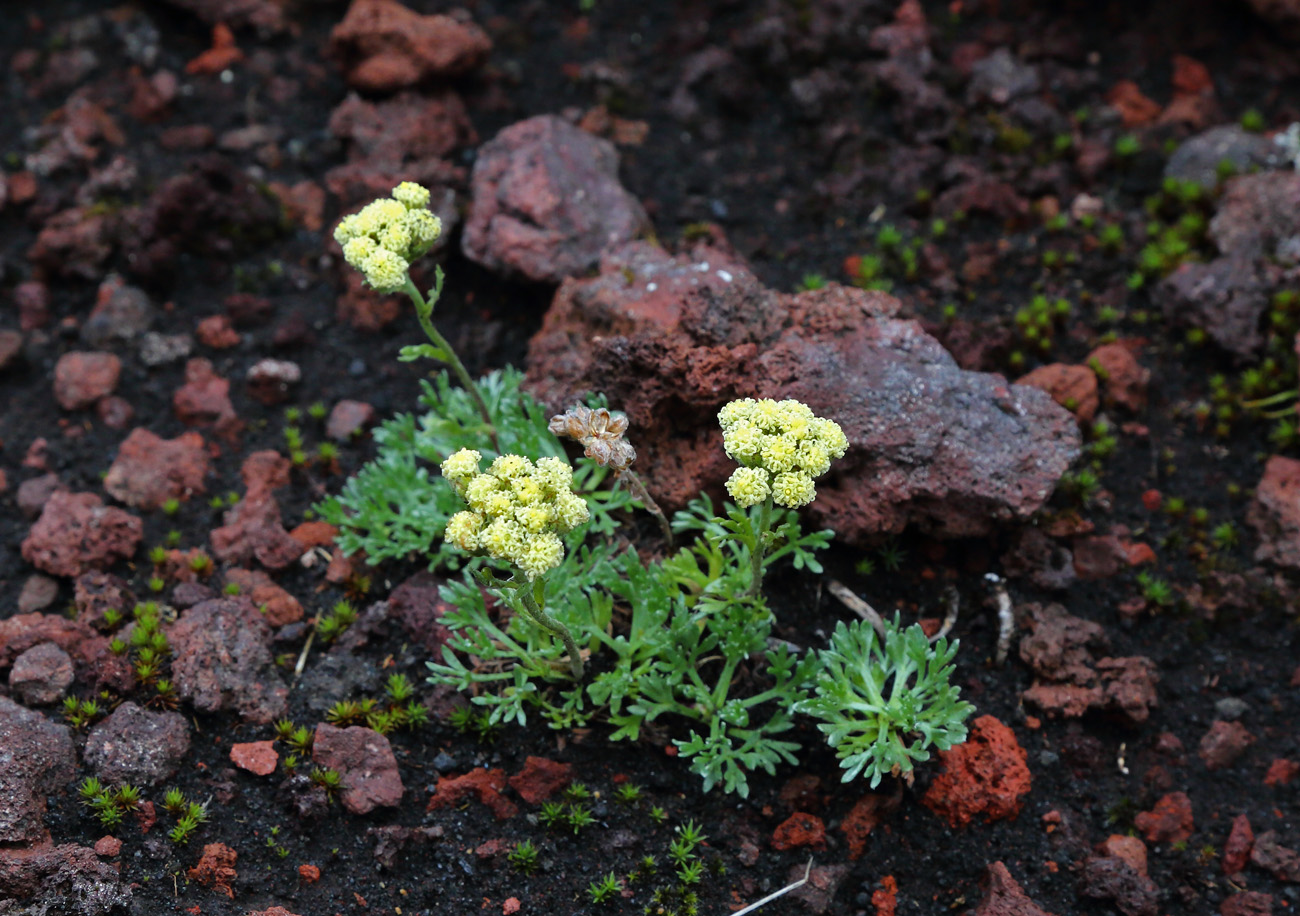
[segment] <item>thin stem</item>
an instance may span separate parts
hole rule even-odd
[[[531,584],[522,581],[516,588],[516,592],[526,612],[538,625],[563,641],[569,658],[570,668],[574,680],[581,681],[584,673],[584,664],[575,641],[567,628],[542,610],[534,597]]]
[[[746,593],[747,597],[759,597],[764,571],[764,559],[767,536],[773,502],[770,496],[764,502],[760,513],[759,524],[754,534],[754,542],[751,546],[751,581],[750,586]]]
[[[408,274],[404,289],[415,305],[417,318],[427,337],[443,354],[444,361],[449,364],[463,387],[471,394],[487,427],[495,449],[500,452],[496,432],[489,409],[477,385],[445,337],[438,332],[431,319],[433,308],[441,294],[442,282],[442,273],[440,268],[437,274],[437,281],[428,302]]]
[[[616,473],[626,479],[632,496],[643,504],[646,509],[657,519],[669,550],[673,549],[673,535],[670,523],[662,509],[650,495],[641,478],[630,467]]]

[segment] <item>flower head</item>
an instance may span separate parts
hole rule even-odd
[[[392,197],[375,200],[356,213],[343,218],[335,229],[334,238],[342,246],[345,261],[363,274],[367,283],[379,292],[394,292],[405,285],[411,262],[424,255],[441,234],[441,220],[427,209],[430,195],[426,189],[412,182],[403,182],[393,190]]]
[[[448,457],[442,464],[442,472],[468,504],[470,510],[457,513],[448,521],[445,538],[457,547],[471,553],[484,552],[493,557],[511,562],[531,581],[559,564],[563,558],[563,543],[559,536],[588,521],[590,515],[586,502],[571,490],[572,468],[559,458],[546,457],[534,463],[519,455],[503,455],[494,460],[486,473],[480,469],[481,454],[464,448]]]
[[[727,482],[728,491],[739,506],[751,506],[771,497],[775,503],[791,508],[803,507],[816,497],[814,478],[826,472],[832,460],[844,456],[849,444],[841,428],[833,421],[815,416],[810,408],[797,400],[745,399],[729,402],[718,414],[727,454],[741,465]]]
[[[550,431],[558,436],[567,436],[578,440],[584,447],[584,455],[601,465],[610,467],[617,471],[627,469],[636,458],[635,449],[622,438],[628,427],[628,418],[620,413],[612,413],[606,408],[591,409],[580,405],[552,418],[549,425]]]

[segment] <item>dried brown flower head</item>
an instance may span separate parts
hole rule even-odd
[[[635,449],[622,438],[628,427],[628,418],[620,413],[612,413],[606,408],[591,409],[580,405],[550,419],[549,428],[555,435],[572,437],[584,446],[584,454],[598,463],[618,471],[626,470],[636,458]]]

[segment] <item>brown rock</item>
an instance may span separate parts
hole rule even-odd
[[[70,730],[66,726],[53,723],[39,713],[25,708],[5,697],[0,697],[0,762],[0,843],[11,844],[38,843],[49,838],[43,823],[47,794],[63,787],[73,779],[76,771],[76,757]],[[0,891],[5,882],[0,879]]]
[[[580,392],[598,387],[630,418],[638,469],[663,507],[680,507],[703,491],[717,493],[735,465],[724,454],[715,414],[724,403],[741,396],[795,398],[842,425],[852,448],[818,484],[818,498],[808,509],[815,523],[833,528],[851,543],[913,524],[946,538],[989,533],[997,520],[1025,519],[1040,506],[1079,449],[1077,422],[1040,390],[1007,384],[1001,377],[963,371],[917,323],[897,318],[900,303],[887,295],[837,286],[789,296],[765,290],[736,256],[705,246],[677,259],[646,243],[635,243],[606,254],[598,278],[565,283],[530,346],[529,388],[548,406],[566,409]]]
[[[1140,812],[1135,819],[1135,824],[1145,837],[1148,842],[1172,844],[1188,840],[1192,835],[1194,828],[1193,812],[1190,800],[1184,792],[1174,792],[1164,796],[1159,800],[1151,811]]]
[[[1126,860],[1116,857],[1093,857],[1085,863],[1080,884],[1080,893],[1085,897],[1102,900],[1112,901],[1124,916],[1158,916],[1160,892],[1158,887],[1147,877],[1139,874]]]
[[[650,227],[643,207],[618,183],[618,155],[611,143],[589,135],[559,117],[544,115],[513,124],[480,148],[472,175],[472,202],[461,245],[466,256],[492,270],[516,274],[537,282],[559,283],[567,277],[580,276],[597,265],[603,250],[637,237]]]
[[[97,281],[102,277],[104,264],[112,253],[111,235],[108,215],[97,215],[86,209],[73,208],[55,214],[46,220],[27,254],[29,260],[51,274],[88,281]]]
[[[988,866],[985,895],[974,912],[974,916],[1052,916],[1047,911],[1043,910],[1025,895],[1022,888],[1011,876],[1003,862],[996,862]]]
[[[325,190],[317,183],[309,180],[302,180],[291,186],[278,182],[271,182],[268,186],[269,190],[276,195],[290,220],[311,232],[320,232],[324,226],[324,209],[326,198]]]
[[[101,398],[110,394],[117,386],[121,371],[121,361],[116,355],[109,353],[75,351],[63,355],[56,364],[54,372],[54,395],[60,406],[67,410],[79,410],[92,406]]]
[[[47,642],[52,643],[70,654],[75,655],[80,644],[85,640],[93,636],[93,630],[83,622],[71,620],[63,615],[32,613],[15,615],[0,621],[0,668],[9,665],[20,655],[35,646]]]
[[[384,93],[415,86],[433,77],[457,76],[481,66],[493,46],[487,34],[474,24],[447,15],[421,15],[392,0],[354,0],[345,18],[332,30],[326,53],[341,65],[349,85],[366,92]]]
[[[1250,858],[1250,854],[1254,844],[1254,835],[1247,815],[1241,814],[1234,818],[1230,834],[1225,844],[1222,859],[1223,873],[1227,876],[1236,875],[1244,869]]]
[[[17,600],[17,609],[20,614],[24,614],[44,610],[57,600],[59,591],[59,585],[57,581],[46,576],[34,573],[25,580]]]
[[[1300,570],[1300,460],[1274,455],[1266,464],[1263,476],[1256,488],[1254,500],[1247,513],[1247,520],[1256,530],[1260,538],[1260,544],[1255,553],[1255,560]]]
[[[246,487],[245,496],[223,516],[224,525],[212,531],[210,537],[214,555],[227,564],[246,565],[255,559],[270,570],[283,569],[302,555],[305,549],[283,526],[278,503],[271,490],[287,485],[290,462],[275,451],[255,452],[246,459],[240,471]]]
[[[202,437],[197,432],[188,432],[169,440],[161,438],[143,427],[137,427],[119,446],[118,454],[104,480],[105,490],[116,499],[130,506],[147,510],[159,508],[170,499],[188,500],[192,494],[205,492],[204,482],[209,469],[208,453]]]
[[[1266,831],[1257,836],[1250,854],[1250,862],[1257,867],[1269,872],[1280,881],[1300,884],[1300,853],[1280,845],[1276,831]]]
[[[189,869],[187,873],[190,879],[205,887],[210,887],[215,891],[233,899],[232,883],[238,878],[235,866],[237,859],[237,852],[223,843],[205,844],[201,857],[195,866]]]
[[[100,861],[93,848],[69,844],[57,846],[46,842],[19,848],[0,848],[0,898],[7,900],[33,901],[25,906],[19,905],[15,912],[54,913],[61,911],[48,905],[71,901],[94,901],[72,910],[61,910],[77,916],[108,913],[128,907],[132,898],[131,887],[121,882],[118,870],[114,865]]]
[[[304,864],[299,866],[298,870],[300,878],[305,884],[313,884],[320,880],[321,874],[320,868],[314,865],[308,864]]]
[[[795,848],[808,847],[819,849],[825,849],[825,826],[821,819],[814,815],[797,811],[775,829],[771,842],[773,849],[780,851],[788,851]]]
[[[1233,894],[1225,899],[1221,905],[1220,916],[1273,916],[1273,897],[1266,893],[1251,891],[1245,891]]]
[[[41,643],[25,651],[15,660],[9,675],[9,686],[15,697],[27,705],[43,705],[56,702],[61,698],[74,679],[73,661],[66,652],[54,643]]]
[[[229,381],[217,375],[210,361],[198,358],[187,361],[185,371],[185,384],[173,394],[173,406],[177,419],[187,426],[215,426],[219,434],[226,435],[238,430],[238,420],[229,397]]]
[[[381,102],[368,102],[353,93],[332,112],[328,128],[334,136],[350,142],[353,163],[363,163],[367,172],[384,172],[383,185],[378,191],[385,196],[396,183],[395,170],[414,165],[417,173],[442,177],[442,181],[422,181],[425,185],[447,183],[454,175],[450,169],[429,164],[459,148],[478,141],[462,101],[455,93],[444,91],[426,95],[406,92]],[[332,191],[348,173],[335,169],[326,179]],[[352,175],[353,182],[363,177]]]
[[[180,696],[190,701],[198,711],[209,712],[233,708],[244,720],[258,724],[267,724],[282,716],[286,707],[287,692],[276,670],[270,648],[271,628],[246,599],[212,599],[198,604],[183,613],[168,633],[173,648],[172,675]]]
[[[406,635],[434,657],[440,657],[442,647],[450,636],[450,631],[440,620],[452,607],[439,596],[443,580],[427,572],[419,572],[400,584],[389,596],[390,615],[400,622]]]
[[[342,778],[341,801],[346,809],[355,814],[365,814],[379,807],[392,807],[400,803],[404,790],[393,753],[386,737],[368,728],[357,726],[342,728],[322,724],[317,726],[312,749],[313,760],[317,765],[338,771]]]
[[[1118,111],[1126,127],[1142,126],[1153,122],[1161,113],[1161,106],[1143,94],[1137,84],[1131,80],[1122,80],[1114,85],[1107,94],[1106,102]]]
[[[246,375],[246,382],[250,396],[261,403],[268,406],[281,403],[288,399],[290,392],[301,380],[301,369],[295,362],[271,359],[263,359],[249,368]]]
[[[95,854],[103,858],[113,858],[120,854],[122,844],[121,840],[111,836],[105,836],[96,841],[94,848]]]
[[[269,625],[277,628],[300,620],[304,617],[302,605],[295,597],[275,583],[267,574],[260,571],[234,568],[225,571],[225,581],[237,584],[240,588],[240,595],[251,601],[260,611]]]
[[[143,534],[143,527],[140,519],[122,510],[105,506],[97,494],[56,492],[48,498],[41,515],[22,544],[22,557],[38,568],[54,576],[74,577],[93,569],[104,569],[120,559],[129,559],[134,554]]]
[[[1114,857],[1122,860],[1130,866],[1134,872],[1143,877],[1147,877],[1148,871],[1147,847],[1138,837],[1114,834],[1098,845],[1098,850],[1103,857]]]
[[[787,873],[787,884],[792,884],[806,877],[808,882],[791,893],[790,897],[798,901],[814,914],[822,914],[831,909],[840,887],[851,871],[851,866],[847,864],[815,865],[809,870],[803,865],[793,865]]]
[[[1090,367],[1055,363],[1039,367],[1018,379],[1016,384],[1034,387],[1046,392],[1059,404],[1072,412],[1082,422],[1090,422],[1095,416],[1100,403],[1096,375]]]
[[[213,349],[228,349],[238,345],[241,339],[239,333],[234,329],[227,315],[214,315],[203,319],[198,323],[195,334],[199,343]]]
[[[989,822],[1015,817],[1020,811],[1023,796],[1030,792],[1031,776],[1026,763],[1026,755],[1010,729],[993,716],[985,715],[973,722],[966,742],[936,755],[943,768],[922,798],[923,804],[954,827],[964,827],[980,816]]]
[[[110,275],[98,288],[95,307],[80,329],[80,336],[83,342],[95,350],[103,350],[112,346],[131,343],[148,330],[155,313],[155,309],[147,293],[136,287],[128,285],[120,276]]]
[[[88,734],[84,754],[87,765],[109,785],[127,783],[153,786],[174,776],[190,747],[189,725],[184,716],[174,712],[153,712],[127,701],[94,726]]]
[[[50,495],[58,491],[66,490],[57,474],[50,473],[24,481],[18,487],[15,496],[15,501],[21,513],[28,519],[34,519],[40,515]]]
[[[504,771],[500,769],[476,769],[458,777],[447,776],[440,779],[433,795],[428,802],[427,810],[432,811],[459,804],[464,798],[472,796],[490,809],[498,820],[508,819],[518,813],[517,806],[500,794],[505,789],[507,782]]]
[[[1086,365],[1095,371],[1101,380],[1106,402],[1136,412],[1145,408],[1147,399],[1147,386],[1151,373],[1139,364],[1133,351],[1123,343],[1117,342],[1101,346],[1093,350],[1085,361]]]
[[[572,765],[530,755],[526,757],[524,768],[518,773],[510,777],[509,784],[520,797],[529,804],[537,805],[547,800],[570,784],[572,776]]]
[[[45,327],[50,322],[49,307],[50,295],[48,286],[43,282],[32,280],[18,284],[13,291],[13,300],[18,309],[20,329],[25,332]]]
[[[131,404],[121,397],[110,395],[99,400],[95,406],[96,414],[102,423],[112,429],[125,429],[134,418],[135,412]]]
[[[326,435],[335,441],[347,442],[363,434],[368,427],[373,424],[375,417],[375,410],[369,403],[345,399],[338,402],[330,412],[326,425]]]
[[[235,766],[259,776],[266,776],[275,772],[279,757],[272,740],[232,744],[230,751],[230,759]]]
[[[21,354],[23,343],[23,335],[18,331],[6,329],[0,329],[0,371],[4,371],[17,362]]]
[[[1208,769],[1212,771],[1225,768],[1233,764],[1255,740],[1246,728],[1237,721],[1227,722],[1216,719],[1201,740],[1198,753]]]
[[[869,794],[862,797],[854,806],[842,822],[840,829],[845,835],[850,851],[850,859],[857,860],[866,850],[868,837],[875,827],[898,807],[898,800],[889,795]]]

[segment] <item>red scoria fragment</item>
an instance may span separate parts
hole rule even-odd
[[[1026,761],[1026,754],[1011,729],[992,716],[987,715],[975,719],[966,742],[937,755],[943,770],[934,780],[922,800],[923,804],[954,827],[966,826],[979,816],[990,822],[1015,817],[1020,811],[1023,796],[1029,792],[1032,780]]]
[[[821,819],[813,815],[798,811],[776,828],[772,840],[772,847],[780,852],[805,846],[819,849],[825,847],[825,826]]]
[[[500,794],[506,788],[506,776],[502,769],[477,769],[458,777],[445,777],[439,781],[434,794],[428,803],[427,810],[432,811],[457,804],[465,797],[472,796],[491,809],[498,820],[505,820],[517,814],[517,806]]]
[[[527,756],[523,770],[509,778],[509,784],[522,799],[530,804],[541,804],[557,792],[568,786],[571,780],[572,765],[534,756]]]
[[[1188,796],[1181,792],[1174,792],[1166,795],[1159,800],[1151,811],[1142,812],[1137,815],[1134,823],[1150,843],[1178,843],[1190,838],[1194,829],[1194,823],[1192,807]]]

